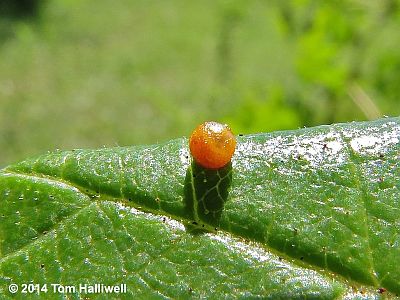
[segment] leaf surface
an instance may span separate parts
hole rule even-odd
[[[74,286],[76,290],[66,293],[71,299],[102,297],[102,294],[89,294],[79,288],[81,284],[127,285],[127,294],[111,294],[117,298],[229,298],[233,297],[294,298],[375,298],[384,295],[390,297],[400,293],[400,180],[399,156],[400,118],[394,118],[368,122],[342,124],[266,134],[239,136],[237,148],[231,164],[217,171],[206,170],[192,163],[186,138],[177,139],[163,144],[93,150],[58,151],[12,165],[0,171],[0,290],[3,295],[12,297],[7,288],[10,283],[49,284],[48,297],[63,296],[50,285]],[[18,291],[15,297],[26,297]]]

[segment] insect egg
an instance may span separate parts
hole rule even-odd
[[[205,122],[197,127],[190,136],[189,143],[190,151],[195,161],[204,168],[213,169],[221,168],[230,162],[235,150],[236,144],[235,136],[227,125],[214,122]]]

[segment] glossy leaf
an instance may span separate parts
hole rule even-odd
[[[78,284],[128,285],[125,294],[111,294],[117,298],[250,298],[374,298],[383,295],[390,297],[400,293],[400,179],[400,118],[370,122],[342,124],[275,133],[240,136],[232,163],[219,170],[206,170],[192,162],[186,137],[153,146],[120,147],[111,149],[60,151],[24,161],[6,168],[0,172],[0,291],[4,296],[24,298],[20,291],[13,295],[7,290],[10,283],[49,284],[49,292],[29,295],[55,297],[52,284],[72,286],[77,290],[64,291],[71,299],[104,297],[104,294],[85,294]]]

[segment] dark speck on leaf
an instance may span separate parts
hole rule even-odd
[[[195,221],[193,221],[192,223],[193,225],[197,225],[199,224]]]
[[[305,258],[302,256],[301,255],[300,260],[303,260]]]
[[[239,133],[239,136],[242,137],[244,135],[241,133]]]
[[[43,268],[44,268],[44,264],[41,264],[40,267]]]
[[[381,287],[381,288],[378,289],[378,292],[381,294],[386,292],[386,289]],[[397,295],[396,294],[396,296],[397,296]]]
[[[278,257],[279,261],[282,261],[284,259],[282,257]]]
[[[325,143],[323,146],[323,150],[327,150],[328,148],[327,144]]]
[[[190,286],[188,290],[190,294],[191,292],[192,294],[193,290]]]
[[[379,156],[380,158],[384,158],[384,154],[382,153],[380,153]]]
[[[162,220],[165,224],[166,221],[166,217],[163,217]]]

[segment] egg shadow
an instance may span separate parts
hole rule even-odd
[[[194,161],[193,161],[187,170],[185,179],[184,190],[184,195],[185,207],[193,222],[186,227],[192,231],[208,231],[211,229],[216,230],[219,226],[221,217],[225,204],[228,199],[229,191],[232,181],[232,166],[231,162],[219,169],[208,169],[201,166]]]

